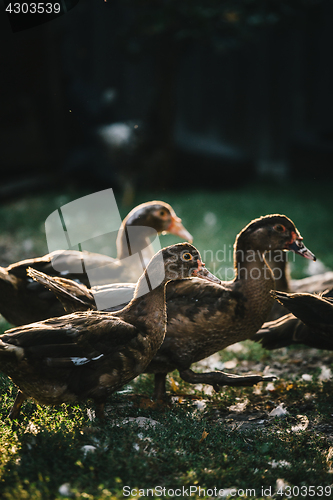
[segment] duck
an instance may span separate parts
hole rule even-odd
[[[166,393],[165,384],[167,373],[178,369],[181,378],[187,382],[212,385],[217,391],[222,385],[252,385],[264,380],[272,380],[272,377],[263,377],[258,375],[240,376],[218,371],[210,373],[196,373],[190,368],[192,364],[205,358],[237,342],[250,338],[268,318],[274,299],[270,293],[275,287],[274,274],[265,259],[266,252],[270,250],[283,251],[292,251],[306,258],[315,260],[313,253],[304,246],[303,239],[292,221],[284,215],[274,214],[261,217],[250,222],[236,237],[234,248],[234,258],[235,278],[228,282],[203,281],[195,278],[170,284],[167,291],[167,305],[168,311],[167,332],[163,343],[145,371],[155,375],[154,397],[158,399],[163,398]],[[66,296],[66,291],[60,288],[56,291],[67,303],[66,307],[75,307],[75,297]],[[87,307],[96,309],[94,289],[89,299],[80,297]],[[104,293],[110,293],[110,289],[106,287]],[[50,281],[47,286],[51,288]]]
[[[278,252],[269,252],[266,259],[274,274],[275,280],[276,290],[291,293],[319,293],[333,288],[333,272],[329,271],[300,279],[291,279],[289,266],[286,253]],[[275,301],[272,309],[269,318],[272,321],[289,313],[287,309],[280,301]]]
[[[311,347],[320,349],[333,350],[333,288],[320,294],[272,292],[273,297],[282,304],[288,310],[288,314],[274,321],[264,323],[260,329],[253,338],[254,341],[260,342],[265,349],[271,350],[292,345],[301,344]]]
[[[192,242],[193,238],[183,225],[173,209],[168,203],[161,201],[150,201],[137,206],[126,216],[119,230],[117,238],[117,260],[105,255],[86,251],[68,250],[58,250],[38,258],[28,259],[12,264],[6,268],[0,266],[0,312],[9,323],[18,326],[66,314],[61,304],[53,294],[27,276],[28,266],[51,276],[64,276],[90,287],[88,275],[82,271],[86,268],[102,268],[108,264],[119,269],[117,281],[137,281],[138,273],[133,280],[132,268],[121,265],[122,260],[128,255],[127,232],[131,226],[146,226],[136,236],[132,250],[145,252],[144,263],[148,263],[154,252],[149,244],[149,237],[154,233],[170,233]]]
[[[49,319],[9,330],[0,336],[0,370],[10,378],[19,390],[9,416],[10,420],[18,418],[22,404],[28,397],[43,405],[56,405],[90,399],[94,401],[96,408],[96,416],[103,418],[106,399],[109,395],[118,390],[143,371],[156,353],[164,338],[166,329],[166,314],[165,287],[172,280],[182,279],[184,282],[190,276],[195,276],[199,279],[209,279],[209,273],[204,268],[199,251],[189,243],[180,243],[161,250],[153,257],[137,283],[133,299],[126,307],[115,313],[89,310]]]
[[[165,202],[159,201],[152,201],[143,203],[135,207],[125,218],[122,223],[118,233],[116,242],[117,250],[117,259],[121,260],[129,256],[128,245],[127,238],[128,240],[127,228],[135,226],[143,226],[147,228],[147,232],[143,233],[136,237],[133,243],[131,240],[131,255],[143,250],[146,265],[155,253],[150,245],[150,237],[154,236],[154,231],[160,234],[165,234],[169,233],[177,236],[191,243],[193,242],[193,237],[182,224],[182,220],[176,214],[172,207]],[[155,229],[150,232],[149,229]],[[148,250],[150,253],[145,254]]]

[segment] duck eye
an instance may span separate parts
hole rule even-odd
[[[284,226],[280,224],[279,224],[275,226],[274,225],[274,230],[276,230],[278,232],[285,232],[286,230],[285,226]]]
[[[189,253],[185,253],[182,255],[182,259],[186,261],[191,261],[192,259],[192,255]]]
[[[160,211],[160,216],[164,217],[163,216],[165,215],[165,211],[163,210]]]

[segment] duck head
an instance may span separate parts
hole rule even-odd
[[[262,253],[272,250],[292,251],[308,259],[317,260],[312,252],[305,247],[302,237],[292,221],[284,215],[275,214],[261,217],[252,221],[239,234],[236,239],[235,246],[236,251],[241,250],[245,251],[250,250],[258,251]]]
[[[151,227],[159,233],[164,233],[162,234],[170,233],[178,236],[190,242],[193,242],[193,237],[186,229],[181,222],[181,219],[176,214],[172,207],[169,204],[162,201],[151,201],[138,206],[130,212],[124,221],[125,225],[134,225]]]
[[[173,245],[162,250],[165,266],[166,279],[175,279],[174,275],[175,269],[177,269],[178,279],[181,279],[191,277],[197,277],[220,284],[222,282],[206,269],[201,257],[200,252],[192,245],[188,243],[181,243],[179,244]]]
[[[167,283],[168,281],[196,277],[217,283],[221,281],[206,269],[199,252],[194,246],[188,243],[179,243],[181,244],[172,245],[163,249],[156,253],[149,263],[143,276],[147,279],[152,289],[161,284]]]

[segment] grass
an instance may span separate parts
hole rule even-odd
[[[258,404],[258,396],[253,395],[252,389],[230,389],[209,400],[206,412],[201,412],[185,399],[166,408],[140,408],[139,400],[129,405],[127,396],[116,395],[105,426],[89,420],[86,412],[88,405],[54,409],[38,407],[37,411],[29,402],[19,423],[10,424],[5,419],[0,421],[2,454],[0,464],[2,498],[9,499],[28,498],[37,499],[62,498],[58,492],[60,486],[68,482],[71,495],[75,498],[123,498],[122,491],[125,486],[143,489],[161,486],[167,489],[196,486],[207,489],[211,488],[224,489],[233,487],[239,489],[253,488],[259,493],[262,487],[275,489],[277,479],[283,478],[285,484],[296,486],[327,486],[332,483],[331,466],[331,443],[325,434],[308,430],[293,432],[299,410],[291,405],[296,401],[303,401],[306,388],[301,384],[296,384],[283,396],[281,391],[274,404],[284,398],[290,412],[286,419],[271,419],[268,425],[242,431],[232,426],[221,418],[229,405],[239,398],[247,397],[252,405]],[[323,418],[333,385],[327,383],[319,392],[316,384],[312,389],[318,392],[316,402],[308,414],[309,419]],[[144,429],[140,428],[136,422],[126,423],[128,417],[145,417],[159,423]],[[85,455],[82,448],[87,445],[94,446],[96,451]],[[9,386],[6,392],[8,404],[13,396]],[[260,403],[265,405],[264,398],[260,398]],[[9,410],[6,403],[4,410]]]
[[[333,410],[331,397],[333,384],[330,380],[321,380],[322,365],[333,370],[333,357],[330,353],[303,348],[284,349],[268,352],[247,340],[239,350],[227,349],[220,353],[220,363],[234,363],[233,373],[262,372],[267,365],[281,378],[273,384],[259,384],[254,388],[225,388],[218,394],[199,386],[194,388],[183,382],[175,371],[168,377],[168,390],[173,398],[164,404],[155,404],[148,397],[152,392],[152,377],[144,374],[109,400],[105,425],[90,419],[92,407],[89,402],[70,407],[63,405],[58,408],[40,407],[29,401],[24,404],[20,420],[11,424],[7,418],[16,390],[6,376],[1,377],[0,440],[0,498],[7,500],[35,499],[40,500],[72,498],[102,499],[139,498],[139,489],[165,487],[171,499],[173,489],[192,487],[192,498],[210,498],[218,495],[206,490],[235,488],[231,498],[249,498],[297,498],[297,486],[306,498],[333,498],[328,488],[333,484]],[[196,191],[185,193],[138,193],[133,205],[153,198],[168,201],[182,218],[185,226],[193,235],[195,244],[203,254],[215,256],[222,243],[231,246],[237,232],[254,217],[275,212],[285,213],[295,222],[307,245],[325,265],[333,268],[332,240],[331,231],[333,215],[330,204],[330,186],[323,184],[267,184],[227,191],[213,192]],[[0,251],[4,264],[26,257],[47,253],[43,223],[47,216],[58,207],[88,193],[69,190],[32,196],[0,207]],[[297,257],[292,269],[293,277],[297,278],[306,275],[306,260]],[[288,410],[285,416],[280,418],[268,415],[280,405]],[[214,263],[225,270],[231,262],[209,261],[205,263],[212,269]],[[154,494],[141,491],[141,498],[162,498],[158,491]],[[164,246],[178,241],[170,235],[160,240]],[[288,494],[290,486],[291,496],[276,494],[281,484]],[[1,332],[11,326],[2,319],[0,325]],[[312,382],[301,378],[304,373],[312,375]],[[120,206],[121,217],[131,208]],[[125,497],[127,486],[137,490]],[[316,496],[311,496],[308,486],[314,486]],[[199,485],[205,492],[198,492]]]

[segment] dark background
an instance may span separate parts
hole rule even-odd
[[[223,188],[265,176],[282,183],[289,179],[332,179],[333,135],[333,2],[318,0],[269,1],[159,0],[81,0],[67,14],[40,26],[13,33],[2,6],[1,19],[0,145],[2,178],[0,193],[2,199],[35,189],[67,183],[88,185],[95,188],[116,187],[130,197],[132,191],[141,187],[181,189],[185,187]],[[104,127],[118,123],[111,130]]]

